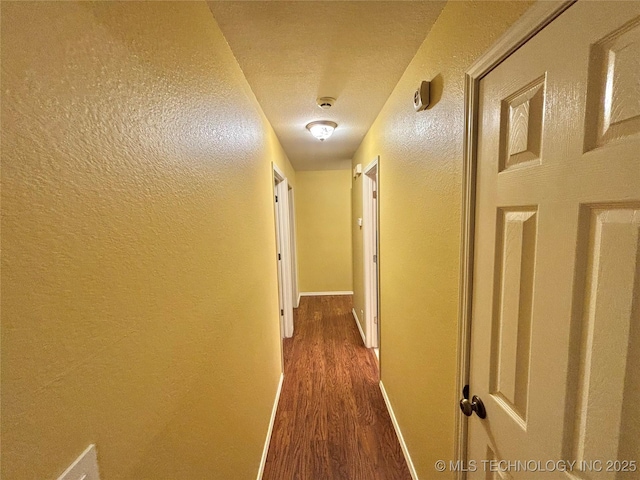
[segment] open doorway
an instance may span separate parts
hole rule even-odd
[[[364,169],[363,182],[363,230],[365,283],[364,287],[365,297],[365,331],[366,347],[373,348],[378,360],[380,354],[379,350],[380,342],[378,263],[378,182],[378,156]]]
[[[292,252],[295,248],[295,238],[291,232],[291,215],[289,201],[289,187],[287,179],[279,168],[273,163],[274,183],[274,197],[276,241],[277,250],[276,255],[278,278],[279,301],[281,334],[283,338],[289,338],[293,336],[294,329],[293,318],[293,271]]]

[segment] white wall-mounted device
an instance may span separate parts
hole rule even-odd
[[[428,107],[430,99],[429,91],[430,83],[426,81],[422,81],[419,87],[414,94],[414,107],[417,112],[424,110]]]
[[[362,174],[362,165],[360,164],[358,164],[354,167],[353,172],[353,177],[356,178],[360,175]]]

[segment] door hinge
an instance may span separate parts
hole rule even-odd
[[[373,198],[376,199],[377,199],[377,191],[374,190],[373,193]]]
[[[377,255],[374,254],[373,257],[373,262],[376,263],[377,263]]]
[[[282,308],[280,311],[281,316],[284,316],[284,311]]]
[[[281,260],[281,255],[282,254],[278,253],[278,260]]]
[[[374,324],[377,324],[378,322],[378,317],[376,316],[374,316]]]
[[[276,204],[278,201],[278,197],[276,194],[275,199]]]

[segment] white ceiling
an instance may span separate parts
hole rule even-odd
[[[350,159],[432,26],[444,5],[443,1],[210,1],[210,8],[259,102],[296,170],[318,170],[350,168]],[[332,137],[323,142],[317,140],[304,128],[311,120],[333,120],[339,125]],[[331,110],[322,110],[316,104],[316,97],[330,96],[338,99]],[[412,97],[408,95],[407,102],[411,108]]]

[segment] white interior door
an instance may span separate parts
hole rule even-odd
[[[469,478],[558,479],[637,479],[640,457],[640,415],[636,407],[640,394],[640,2],[577,2],[480,81],[477,156],[476,205],[470,376],[470,393],[481,397],[488,416],[483,420],[473,413],[468,422],[468,461],[475,462],[475,472],[468,473]],[[547,470],[565,460],[571,473]]]
[[[274,206],[276,226],[276,245],[278,285],[279,308],[281,335],[285,338],[284,311],[284,297],[283,286],[284,278],[283,265],[281,260],[282,252],[282,240],[281,215],[278,203],[278,195],[280,190],[278,187],[278,183],[276,179],[274,190]]]
[[[379,267],[378,262],[379,252],[378,245],[379,241],[378,228],[378,173],[376,167],[371,176],[372,186],[372,209],[371,222],[373,226],[373,285],[374,295],[373,306],[374,338],[372,342],[377,356],[379,357],[380,334],[379,297]]]
[[[378,181],[378,163],[377,158],[364,169],[363,180],[363,236],[365,293],[365,331],[366,347],[371,348],[378,348],[379,344],[378,285],[378,203],[377,199]]]
[[[274,192],[275,196],[274,201],[276,225],[276,231],[278,279],[281,325],[282,336],[287,338],[292,337],[294,332],[293,313],[293,289],[291,243],[292,237],[291,233],[289,199],[288,182],[280,170],[274,164],[274,179],[275,185]]]

